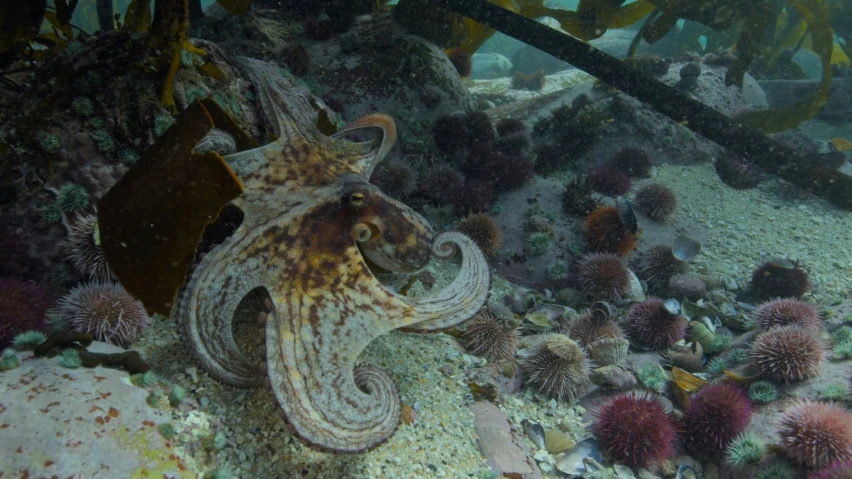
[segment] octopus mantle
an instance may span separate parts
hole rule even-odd
[[[389,375],[372,366],[355,364],[360,353],[375,338],[399,327],[425,331],[447,328],[472,316],[486,300],[490,275],[484,256],[469,238],[454,231],[435,236],[429,224],[407,206],[385,195],[367,181],[376,164],[388,153],[396,136],[392,119],[383,115],[372,115],[359,119],[329,138],[315,129],[309,96],[282,79],[261,74],[256,62],[241,59],[241,65],[252,80],[265,114],[276,122],[278,139],[264,146],[223,157],[245,189],[233,202],[245,216],[233,235],[205,255],[193,271],[171,314],[179,321],[180,333],[203,368],[218,380],[240,388],[270,385],[293,433],[311,446],[330,451],[357,452],[375,447],[393,434],[399,421],[401,405],[396,387]],[[404,297],[384,287],[372,274],[364,259],[389,271],[410,272],[422,267],[433,257],[447,258],[458,250],[462,255],[462,268],[448,288],[427,297]],[[265,361],[253,360],[235,342],[232,324],[238,305],[248,293],[261,288],[267,293],[266,310],[259,315],[265,332]],[[374,127],[382,132],[381,141],[351,141],[343,138]]]

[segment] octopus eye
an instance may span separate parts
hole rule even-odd
[[[361,206],[364,204],[365,200],[365,195],[362,193],[353,193],[350,197],[350,203],[355,206]]]

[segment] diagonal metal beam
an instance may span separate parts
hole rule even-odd
[[[700,135],[754,162],[767,171],[774,173],[808,191],[824,198],[845,209],[852,210],[852,177],[822,165],[817,156],[803,156],[775,140],[742,125],[721,113],[646,74],[640,73],[621,61],[577,39],[484,0],[435,0],[436,5],[472,19],[539,49],[569,63],[642,102],[648,103],[656,110]]]

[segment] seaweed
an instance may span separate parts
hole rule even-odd
[[[149,314],[157,313],[168,316],[179,287],[183,284],[193,260],[196,247],[207,224],[216,218],[224,205],[242,193],[242,186],[219,154],[212,152],[194,154],[191,149],[214,127],[226,130],[234,136],[239,150],[252,147],[253,143],[215,102],[205,99],[194,102],[124,176],[98,202],[98,216],[103,250],[111,269],[128,292],[142,302]],[[168,248],[140,238],[150,238],[153,229],[162,238],[168,238]],[[175,236],[175,230],[184,233]]]

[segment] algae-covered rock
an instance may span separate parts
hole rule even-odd
[[[126,372],[101,367],[73,369],[61,368],[58,358],[36,358],[29,352],[19,353],[20,367],[0,374],[0,444],[0,462],[3,472],[13,477],[140,477],[143,473],[151,477],[195,478],[202,475],[191,458],[184,457],[182,449],[171,444],[158,431],[157,426],[170,421],[169,415],[165,410],[152,408],[145,401],[149,391],[131,384]],[[88,349],[106,353],[123,352],[122,348],[94,342]]]

